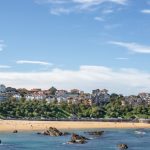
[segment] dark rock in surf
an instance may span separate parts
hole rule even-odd
[[[50,127],[50,128],[42,133],[38,133],[36,134],[41,134],[49,136],[62,136],[69,135],[69,133],[68,132],[64,132],[64,133],[53,127]]]
[[[38,136],[39,135],[43,133],[37,132]]]
[[[70,141],[66,143],[71,144],[83,144],[87,143],[87,139],[88,141],[89,139],[83,136],[81,136],[77,134],[75,134],[73,133]]]
[[[118,148],[121,150],[123,150],[128,149],[128,148],[127,144],[118,144]]]
[[[14,130],[13,133],[18,133],[18,130]]]

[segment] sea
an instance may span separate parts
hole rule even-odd
[[[150,130],[148,129],[133,129],[107,129],[103,130],[105,131],[103,135],[99,137],[91,136],[84,132],[88,131],[92,131],[87,129],[85,130],[73,130],[68,132],[72,133],[76,133],[87,137],[90,139],[86,144],[67,144],[71,137],[71,135],[64,136],[60,137],[52,137],[41,135],[39,135],[35,132],[20,132],[16,134],[12,133],[1,132],[0,135],[0,139],[2,142],[0,145],[0,150],[118,150],[118,149],[117,145],[123,143],[128,145],[128,150],[150,150]],[[95,131],[94,128],[93,131]]]

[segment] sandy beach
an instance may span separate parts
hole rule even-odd
[[[48,129],[50,127],[55,127],[59,129],[85,129],[102,128],[150,128],[150,124],[144,123],[129,123],[111,122],[88,122],[74,121],[76,122],[70,121],[28,121],[10,120],[0,120],[0,131],[11,131],[15,130],[22,131],[39,131]]]

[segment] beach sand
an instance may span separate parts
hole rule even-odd
[[[109,128],[136,128],[134,129],[141,128],[150,128],[150,124],[144,123],[129,123],[111,122],[99,122],[77,121],[29,121],[11,120],[0,120],[0,131],[11,131],[15,130],[22,131],[40,131],[48,129],[50,127],[55,127],[59,129],[84,129]]]

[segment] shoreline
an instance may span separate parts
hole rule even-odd
[[[33,121],[15,120],[0,120],[0,131],[10,131],[12,132],[13,130],[24,131],[43,131],[49,128],[50,127],[55,127],[59,129],[69,130],[74,129],[109,129],[107,128],[114,129],[136,129],[145,128],[150,129],[150,124],[146,123],[141,123],[123,122],[100,122],[78,121]]]

